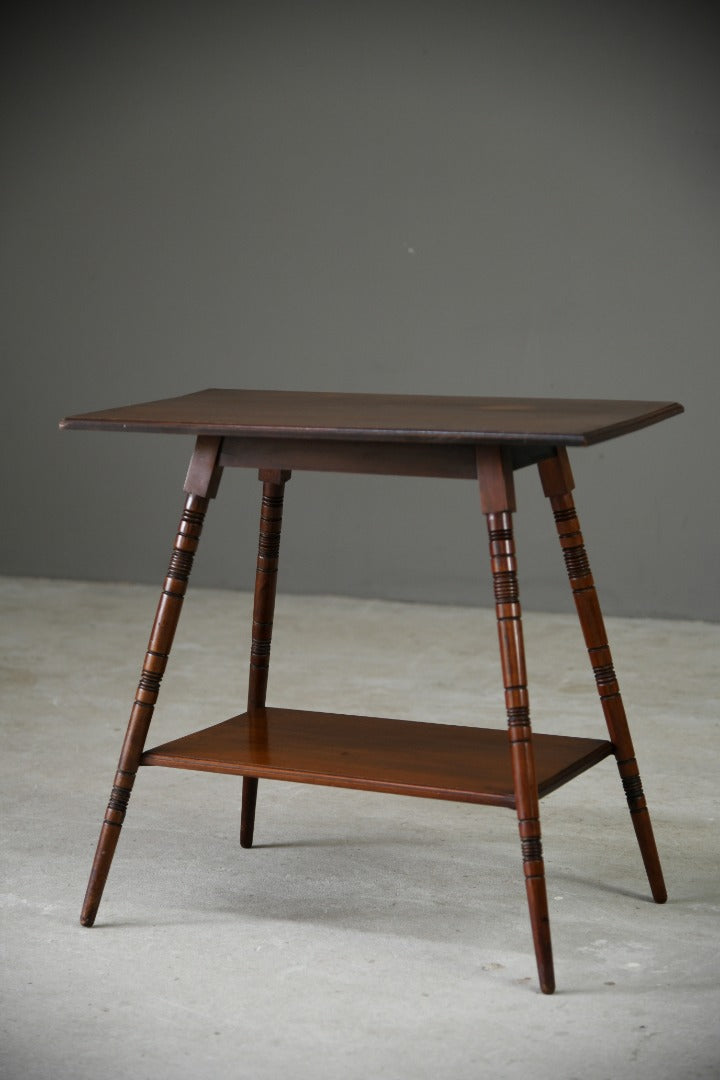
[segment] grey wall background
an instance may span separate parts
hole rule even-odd
[[[20,17],[7,30],[3,63],[2,332],[3,488],[2,573],[159,582],[164,572],[191,443],[190,439],[56,432],[64,414],[218,386],[405,392],[680,399],[689,411],[677,420],[573,456],[584,530],[607,613],[718,618],[717,507],[720,252],[717,35],[707,7],[515,3],[270,3],[87,5]],[[489,604],[484,523],[472,483],[295,475],[288,489],[281,583],[282,589]],[[259,491],[255,477],[232,470],[209,519],[195,573],[195,583],[247,588],[252,582]],[[525,606],[557,610],[570,606],[550,518],[531,469],[519,476],[519,553]]]

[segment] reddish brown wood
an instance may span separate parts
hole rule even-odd
[[[186,481],[187,502],[153,628],[94,863],[81,921],[93,923],[139,764],[193,768],[244,775],[242,844],[251,845],[258,776],[514,807],[517,812],[531,924],[542,991],[551,993],[554,981],[539,815],[539,798],[614,752],[616,756],[655,900],[665,900],[665,889],[627,723],[572,498],[572,477],[564,447],[597,443],[655,423],[683,411],[678,403],[547,399],[422,397],[208,390],[195,394],[66,418],[61,427],[196,434],[198,440]],[[291,468],[477,478],[488,525],[508,732],[283,710],[265,708],[284,485]],[[215,494],[224,465],[259,465],[264,491],[254,609],[248,711],[241,716],[142,753],[208,502]],[[546,495],[550,498],[611,741],[578,739],[532,734],[512,520],[514,507],[513,470],[538,462]]]
[[[213,436],[205,436],[201,435],[196,440],[195,448],[191,458],[184,486],[184,491],[189,494],[194,494],[210,499],[216,496],[223,470],[221,455],[223,439]]]
[[[514,808],[517,804],[506,731],[393,719],[266,707],[256,708],[221,723],[146,751],[140,764],[258,777]],[[539,795],[547,795],[611,754],[610,741],[561,736],[533,735]]]
[[[263,486],[255,585],[248,697],[248,709],[253,710],[265,706],[267,690],[278,572],[285,484],[290,478],[290,471],[264,469],[258,474]],[[251,848],[253,841],[258,784],[257,776],[245,776],[243,780],[240,839],[242,848]]]
[[[653,424],[683,411],[681,405],[671,402],[618,401],[564,399],[506,398],[292,392],[225,389],[209,389],[184,396],[67,417],[60,427],[261,437],[297,439],[415,443],[448,443],[525,445],[589,445]]]
[[[572,494],[574,483],[567,452],[560,447],[556,457],[540,463],[539,469],[544,491],[552,507],[568,575],[603,711],[653,897],[658,904],[667,901],[667,892],[631,736],[608,642],[603,618]]]
[[[475,451],[476,461],[476,473],[479,484],[481,507],[485,515],[497,510],[513,512],[516,508],[513,472],[510,459],[510,452],[506,449],[493,446],[478,446]]]
[[[515,500],[512,476],[502,451],[489,448],[478,448],[478,477],[480,482],[481,504],[487,520],[498,632],[510,747],[510,756],[530,918],[541,990],[548,994],[554,992],[555,982],[540,826],[538,780],[536,769],[535,741],[531,729],[522,622],[512,518]]]
[[[206,497],[190,493],[186,499],[156,613],[107,809],[103,823],[81,913],[81,925],[92,926],[95,920],[122,826],[174,637],[209,501]],[[220,440],[215,440],[215,454],[208,454],[206,444],[193,456],[186,484],[206,489],[216,488],[219,477],[216,463]]]

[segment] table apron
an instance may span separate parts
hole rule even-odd
[[[377,442],[342,440],[264,437],[224,437],[218,464],[223,467],[275,468],[292,471],[301,470],[465,479],[477,479],[476,444]],[[553,455],[555,446],[543,445],[505,447],[514,469],[533,464]]]

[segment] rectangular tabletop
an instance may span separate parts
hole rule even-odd
[[[683,406],[674,402],[488,397],[474,397],[209,389],[191,394],[67,417],[59,425],[64,429],[114,430],[290,440],[319,440],[413,444],[507,444],[517,446],[587,446],[637,430],[683,412]]]

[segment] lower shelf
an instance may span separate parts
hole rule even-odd
[[[515,805],[507,731],[278,708],[265,708],[252,711],[144,752],[141,764],[232,774],[510,807]],[[553,735],[533,734],[533,741],[539,796],[546,795],[614,753],[610,741]]]

